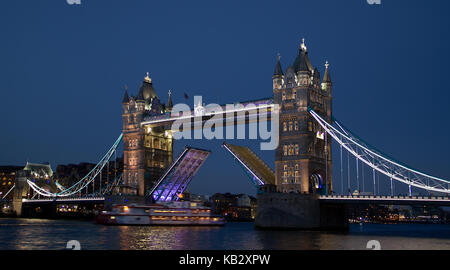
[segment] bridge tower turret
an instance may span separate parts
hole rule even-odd
[[[275,103],[280,105],[280,142],[275,154],[275,169],[277,189],[282,192],[315,193],[326,194],[331,192],[331,138],[327,137],[319,125],[308,112],[309,107],[313,109],[318,113],[331,121],[331,81],[329,77],[328,67],[325,71],[324,81],[321,86],[319,71],[311,65],[305,43],[303,39],[297,56],[292,67],[288,67],[284,76],[281,81],[279,75],[274,74],[273,90]],[[278,62],[275,70],[281,69],[281,64]]]
[[[325,66],[325,71],[323,79],[321,86],[323,92],[324,98],[323,104],[325,109],[322,111],[323,115],[328,123],[332,123],[332,82],[331,80],[328,61],[326,61]],[[332,140],[331,136],[325,132],[323,133],[327,136],[326,140],[327,144],[327,150],[326,154],[327,162],[327,171],[328,169],[327,178],[327,186],[329,191],[332,192],[332,159],[331,161]]]
[[[327,108],[328,106],[327,115],[327,121],[331,123],[332,113],[332,82],[331,80],[328,61],[326,61],[325,66],[325,71],[323,79],[321,86],[322,90],[325,92],[326,98]]]
[[[128,195],[147,196],[146,192],[150,190],[173,160],[173,140],[169,125],[145,125],[145,118],[150,117],[158,117],[171,111],[173,104],[170,90],[168,102],[166,106],[161,102],[153,86],[152,80],[147,73],[136,97],[130,96],[125,92],[122,104],[123,110],[123,131],[124,153],[124,168],[122,193]]]
[[[273,76],[272,75],[273,81],[273,89],[278,89],[282,88],[284,80],[284,73],[283,73],[280,61],[280,54],[278,54],[278,60],[276,64]]]
[[[126,89],[122,103],[123,111],[122,117],[123,121],[124,162],[123,181],[124,184],[121,191],[123,194],[144,196],[145,189],[144,186],[144,176],[145,172],[144,165],[144,152],[143,147],[144,131],[140,124],[143,118],[145,107],[145,102],[143,97],[142,89],[136,98],[128,96],[127,90]]]

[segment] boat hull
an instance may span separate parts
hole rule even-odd
[[[200,219],[196,220],[192,220],[188,218],[180,217],[176,219],[168,219],[164,220],[152,218],[152,216],[140,215],[123,215],[105,214],[101,214],[96,217],[96,223],[106,225],[126,225],[149,226],[224,226],[225,222],[222,218],[215,220]]]

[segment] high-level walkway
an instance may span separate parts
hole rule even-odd
[[[223,147],[233,155],[246,172],[252,181],[256,186],[260,186],[266,184],[275,184],[275,174],[273,170],[260,158],[250,149],[247,147],[234,145],[224,142]]]

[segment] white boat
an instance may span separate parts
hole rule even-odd
[[[192,225],[197,226],[201,225],[210,226],[223,226],[225,223],[224,217],[213,215],[210,208],[198,204],[198,203],[186,201],[180,202],[174,201],[147,205],[138,205],[134,204],[128,205],[114,205],[112,211],[104,211],[96,217],[96,222],[100,224],[111,225],[170,225]]]

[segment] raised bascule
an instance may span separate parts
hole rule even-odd
[[[333,85],[327,61],[323,75],[311,63],[306,45],[303,39],[293,64],[283,70],[279,56],[273,75],[273,96],[240,103],[245,109],[244,115],[235,109],[230,109],[225,105],[221,106],[221,112],[203,110],[201,103],[187,115],[173,112],[173,104],[170,89],[167,104],[162,103],[156,92],[149,74],[145,78],[136,96],[132,96],[125,90],[122,105],[123,132],[93,170],[73,186],[66,188],[59,185],[52,189],[40,186],[23,174],[17,176],[14,193],[14,208],[20,213],[23,204],[76,201],[99,201],[118,197],[122,202],[157,201],[180,200],[183,192],[210,154],[207,150],[186,147],[177,158],[173,159],[174,131],[171,124],[181,119],[194,129],[216,116],[222,116],[224,120],[231,118],[233,125],[253,123],[262,119],[269,121],[276,116],[279,120],[279,143],[275,151],[275,163],[274,170],[247,147],[225,143],[221,144],[245,171],[258,191],[258,206],[255,225],[263,228],[344,229],[348,226],[345,214],[345,206],[352,203],[429,204],[449,205],[450,182],[418,171],[394,160],[365,142],[335,119],[332,114]],[[106,187],[99,186],[96,179],[101,178],[102,172],[109,169],[109,160],[114,156],[121,141],[124,147],[124,171]],[[332,140],[338,144],[340,160],[334,162],[339,165],[340,189],[333,186],[332,159]],[[380,176],[384,178],[391,191],[389,195],[379,195]],[[407,185],[409,192],[408,196],[395,195],[396,185]],[[413,189],[428,192],[429,196],[413,196]],[[350,176],[350,161],[353,157],[356,170],[354,176]],[[348,155],[344,166],[344,150]],[[440,194],[440,197],[431,196],[431,192]]]

